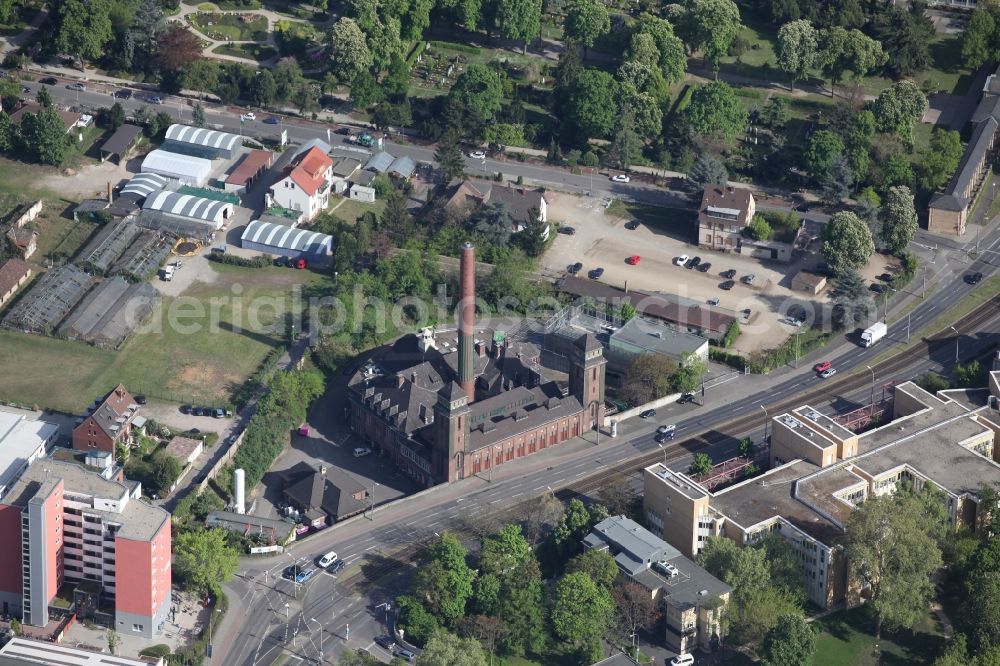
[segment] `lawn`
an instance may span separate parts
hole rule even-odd
[[[877,662],[883,666],[915,666],[932,663],[944,646],[944,640],[933,617],[929,615],[913,632],[905,631],[894,634],[882,633],[882,660],[878,662],[873,657],[874,638],[873,631],[874,624],[864,608],[847,611],[840,611],[820,619],[813,624],[819,631],[814,666],[874,666]]]
[[[211,283],[197,283],[180,298],[165,298],[149,322],[116,352],[101,350],[79,343],[0,330],[0,355],[6,359],[0,378],[0,399],[77,412],[99,394],[121,381],[134,392],[177,402],[225,403],[232,392],[254,371],[269,350],[284,338],[286,327],[278,318],[290,311],[301,311],[302,305],[291,297],[293,285],[310,286],[323,278],[318,274],[281,268],[250,269],[212,263],[218,279]]]
[[[349,199],[342,199],[333,211],[332,205],[330,212],[334,215],[352,225],[363,213],[371,211],[380,217],[385,207],[386,203],[384,199],[378,199],[373,203],[364,203]]]
[[[39,261],[50,259],[60,263],[71,257],[82,247],[97,228],[96,224],[89,222],[77,222],[62,216],[55,217],[53,211],[43,209],[43,217],[38,218],[27,226],[38,232],[36,255],[32,258]]]
[[[224,44],[216,46],[212,51],[213,53],[250,59],[260,61],[265,61],[275,56],[276,52],[274,48],[266,44],[246,43],[237,43],[232,45]]]
[[[694,209],[667,208],[637,203],[615,200],[607,210],[607,214],[621,217],[630,220],[638,220],[644,225],[653,229],[660,229],[675,237],[689,239],[692,234],[693,222],[697,214]]]
[[[545,60],[536,55],[524,55],[518,51],[496,48],[477,47],[454,43],[438,41],[432,41],[430,47],[423,52],[420,62],[413,64],[410,91],[411,96],[422,97],[429,97],[446,94],[460,74],[471,64],[487,64],[493,61],[507,62],[512,68],[523,73],[529,64],[536,68],[536,73],[547,64]],[[512,78],[525,83],[525,77],[512,70]]]
[[[189,21],[201,33],[213,39],[235,41],[254,41],[263,42],[267,40],[268,21],[265,17],[255,14],[230,14],[202,12],[188,16]]]

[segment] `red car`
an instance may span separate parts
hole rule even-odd
[[[824,361],[817,364],[813,368],[815,372],[820,373],[824,372],[832,367],[832,362],[828,361]]]
[[[295,267],[297,269],[304,269],[308,266],[306,258],[300,258],[296,260]]]
[[[641,257],[638,255],[632,255],[626,260],[628,264],[633,265],[638,265],[640,262]]]

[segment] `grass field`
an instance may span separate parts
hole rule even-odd
[[[75,254],[97,228],[96,224],[88,222],[76,222],[71,219],[61,217],[42,217],[37,219],[32,223],[34,230],[38,232],[37,245],[37,254],[33,259],[41,260],[50,258],[56,262],[61,262]]]
[[[214,39],[224,39],[234,41],[266,41],[267,37],[268,23],[267,19],[261,15],[243,14],[202,13],[189,15],[190,22],[201,33]]]
[[[349,199],[342,199],[339,205],[335,204],[337,209],[329,211],[334,215],[348,223],[353,224],[359,216],[369,211],[373,212],[380,217],[386,205],[385,199],[378,199],[373,203],[364,203]]]
[[[944,640],[933,617],[929,615],[913,632],[905,631],[898,634],[882,634],[882,657],[880,663],[875,660],[873,654],[874,643],[873,622],[864,608],[848,611],[841,611],[817,620],[813,625],[819,630],[814,666],[873,666],[877,663],[883,666],[918,666],[932,663],[943,647]]]
[[[253,372],[268,351],[284,338],[286,327],[279,318],[302,307],[291,299],[292,286],[313,284],[323,278],[315,273],[278,268],[252,269],[212,264],[219,278],[211,284],[198,283],[179,299],[164,299],[145,329],[132,336],[118,352],[101,350],[79,343],[0,330],[0,353],[6,360],[0,378],[0,399],[77,412],[99,394],[121,381],[134,392],[170,400],[211,403],[223,401]],[[180,325],[170,325],[171,318]]]
[[[266,44],[246,43],[237,43],[232,45],[224,44],[216,46],[211,53],[245,58],[260,61],[265,61],[275,56],[277,52],[274,48]]]

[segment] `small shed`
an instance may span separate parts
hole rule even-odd
[[[140,127],[129,124],[124,124],[100,147],[101,162],[105,161],[110,158],[114,159],[115,163],[120,164],[122,159],[126,157],[129,151],[141,135],[142,131]]]
[[[375,202],[376,198],[376,192],[374,188],[361,185],[353,184],[349,191],[349,198],[360,202],[369,203]]]
[[[274,154],[270,151],[254,149],[245,154],[242,159],[226,179],[225,184],[225,191],[240,194],[245,193],[272,164]]]
[[[29,278],[32,274],[32,269],[30,265],[19,259],[15,258],[11,258],[0,267],[0,308],[4,305]]]
[[[388,167],[387,172],[390,176],[403,180],[407,180],[412,177],[416,169],[416,163],[410,156],[401,156],[394,159],[390,166]]]
[[[173,457],[179,461],[183,467],[194,462],[202,452],[204,446],[202,441],[186,437],[178,436],[174,436],[164,449],[164,453]]]
[[[792,289],[796,291],[800,291],[816,295],[820,293],[826,286],[828,280],[825,276],[801,270],[793,277],[791,285]]]
[[[385,173],[392,165],[395,159],[392,155],[384,151],[380,151],[372,156],[365,165],[365,170],[381,173]]]

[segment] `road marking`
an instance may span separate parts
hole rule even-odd
[[[522,491],[511,496],[511,498],[515,498],[520,496],[524,494]]]
[[[540,490],[547,487],[546,485],[542,485],[533,489],[533,492]]]
[[[378,546],[379,545],[375,544],[365,549],[366,552],[378,547]]]
[[[503,498],[498,498],[494,500],[492,500],[488,503],[492,504],[502,501]]]

